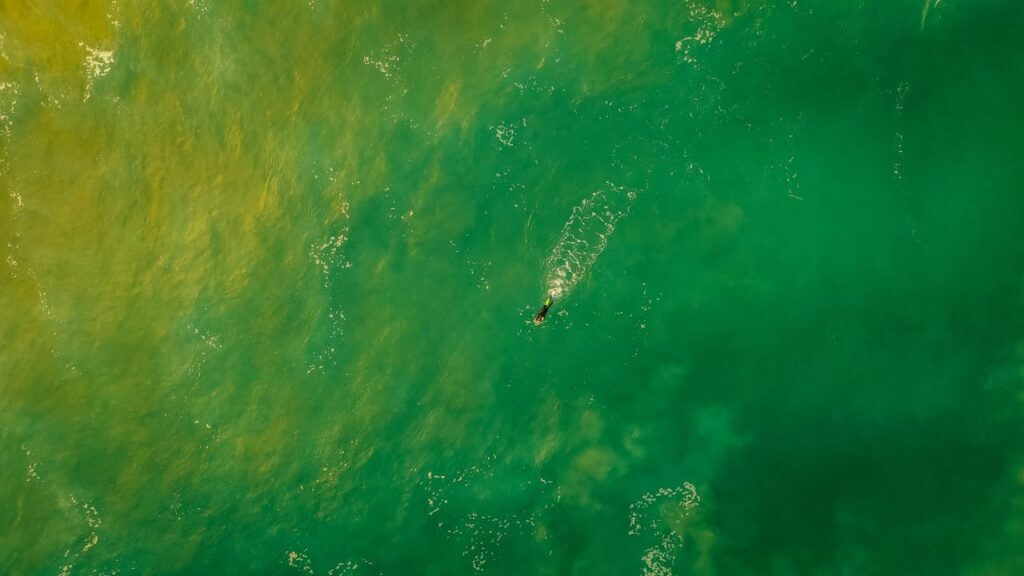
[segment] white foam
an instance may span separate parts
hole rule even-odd
[[[295,551],[288,551],[287,554],[288,565],[291,567],[297,568],[302,572],[308,574],[314,574],[311,561],[306,551],[299,552]]]
[[[378,70],[384,77],[390,79],[397,70],[401,59],[398,53],[401,48],[408,41],[408,36],[403,34],[399,34],[396,40],[388,44],[378,53],[364,56],[363,63],[371,66]]]
[[[931,7],[932,8],[937,8],[941,0],[925,0],[923,6],[920,25],[920,29],[923,31]]]
[[[526,119],[524,118],[519,122],[507,124],[503,123],[491,127],[495,132],[497,138],[505,147],[513,147],[517,131],[517,126],[526,126]]]
[[[16,82],[4,81],[0,83],[0,128],[4,136],[10,136],[10,131],[13,123],[12,116],[14,115],[20,93],[20,87]]]
[[[79,46],[83,47],[87,52],[87,56],[84,63],[86,71],[87,82],[84,99],[88,100],[91,95],[94,79],[105,76],[109,73],[115,61],[114,51],[106,51],[92,48],[80,42]]]
[[[894,136],[894,150],[893,173],[894,177],[898,180],[902,180],[902,163],[904,156],[904,133],[898,128]],[[906,96],[910,89],[910,82],[903,82],[897,87],[896,94],[896,105],[895,109],[896,119],[898,126],[902,126],[903,122],[903,113],[905,105]]]
[[[375,573],[379,575],[383,572],[371,561],[363,559],[358,561],[345,561],[337,563],[334,567],[327,572],[328,576],[352,576],[365,574],[369,575]]]
[[[675,52],[681,55],[682,60],[690,64],[696,64],[697,60],[691,52],[695,47],[706,45],[711,42],[720,30],[724,27],[725,21],[720,13],[697,2],[690,2],[686,4],[689,14],[690,20],[695,28],[692,33],[675,41]]]
[[[553,298],[560,299],[566,297],[585,276],[604,249],[619,220],[628,213],[636,197],[635,193],[608,183],[608,190],[597,190],[573,209],[546,264],[546,283],[548,292]]]
[[[350,224],[349,205],[348,201],[342,201],[340,209],[341,215],[335,232],[318,243],[310,246],[309,254],[324,276],[324,288],[330,287],[331,274],[334,269],[351,267],[351,262],[345,261],[342,249],[349,237]],[[332,168],[329,172],[328,179],[333,186],[337,186],[337,176]]]
[[[345,258],[344,247],[349,238],[350,226],[349,202],[341,200],[340,207],[340,216],[333,225],[333,232],[328,237],[309,246],[309,255],[323,276],[323,288],[330,288],[337,271],[351,267],[352,263]],[[314,354],[307,368],[307,375],[324,372],[328,365],[337,366],[335,358],[336,348],[332,343],[337,341],[344,333],[343,327],[345,318],[344,310],[339,306],[332,306],[326,313],[331,326],[329,335],[330,341]],[[333,168],[328,171],[327,179],[332,188],[340,187],[338,174]],[[359,185],[358,180],[350,184]],[[339,191],[340,198],[344,198]]]
[[[98,529],[103,523],[95,506],[86,501],[80,501],[73,494],[68,497],[72,507],[81,509],[85,515],[85,521],[89,531],[88,535],[81,540],[82,546],[77,552],[70,548],[65,549],[64,557],[71,560],[70,564],[61,566],[59,574],[69,574],[74,567],[76,562],[81,555],[89,551],[98,544],[99,540]]]
[[[347,560],[336,563],[333,568],[327,570],[327,576],[343,576],[372,575],[381,576],[382,572],[374,562],[365,558],[357,560]],[[316,573],[313,566],[313,562],[307,550],[301,551],[286,551],[286,557],[288,566],[310,576]]]
[[[501,514],[488,514],[475,511],[454,513],[448,510],[449,501],[457,502],[457,509],[462,511],[480,498],[474,485],[478,482],[493,479],[495,474],[492,468],[496,459],[493,455],[480,464],[446,475],[428,471],[423,486],[426,492],[427,516],[437,518],[437,527],[444,532],[446,537],[462,546],[461,554],[473,572],[482,573],[497,558],[505,539],[528,534],[536,534],[537,526],[543,522],[542,515],[559,501],[558,488],[552,486],[552,481],[527,482],[524,490],[537,491],[546,502],[540,509],[529,512],[524,511]]]
[[[644,576],[671,576],[676,553],[684,545],[683,535],[678,533],[670,527],[663,526],[661,515],[663,507],[654,505],[667,501],[678,500],[679,516],[686,517],[700,505],[701,498],[693,484],[685,481],[681,486],[660,488],[653,492],[646,493],[630,506],[629,527],[628,535],[634,536],[649,535],[655,538],[654,543],[646,549],[641,558]],[[659,514],[647,515],[652,506]]]
[[[120,29],[120,23],[116,16],[119,11],[119,8],[117,0],[112,0],[110,5],[112,12],[106,14],[108,20],[115,29]]]
[[[106,51],[92,48],[83,44],[82,46],[87,50],[88,55],[85,61],[88,74],[90,79],[104,76],[108,74],[115,60],[114,55],[114,51]]]

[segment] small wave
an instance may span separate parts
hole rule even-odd
[[[607,189],[599,189],[575,207],[563,228],[560,237],[546,263],[546,283],[548,292],[553,298],[560,299],[566,297],[582,279],[605,248],[617,222],[629,212],[636,197],[635,193],[609,183]]]

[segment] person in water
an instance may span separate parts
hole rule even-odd
[[[553,303],[552,296],[548,295],[540,311],[536,315],[534,319],[534,324],[539,325],[543,322],[547,314]]]

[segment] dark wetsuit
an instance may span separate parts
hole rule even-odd
[[[536,315],[533,322],[537,325],[541,324],[544,320],[546,315],[550,309],[553,303],[552,297],[548,296],[542,308]]]

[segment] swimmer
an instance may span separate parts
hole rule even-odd
[[[546,315],[554,302],[549,294],[546,299],[541,310],[537,313],[534,319],[534,324],[539,326],[544,320]]]

